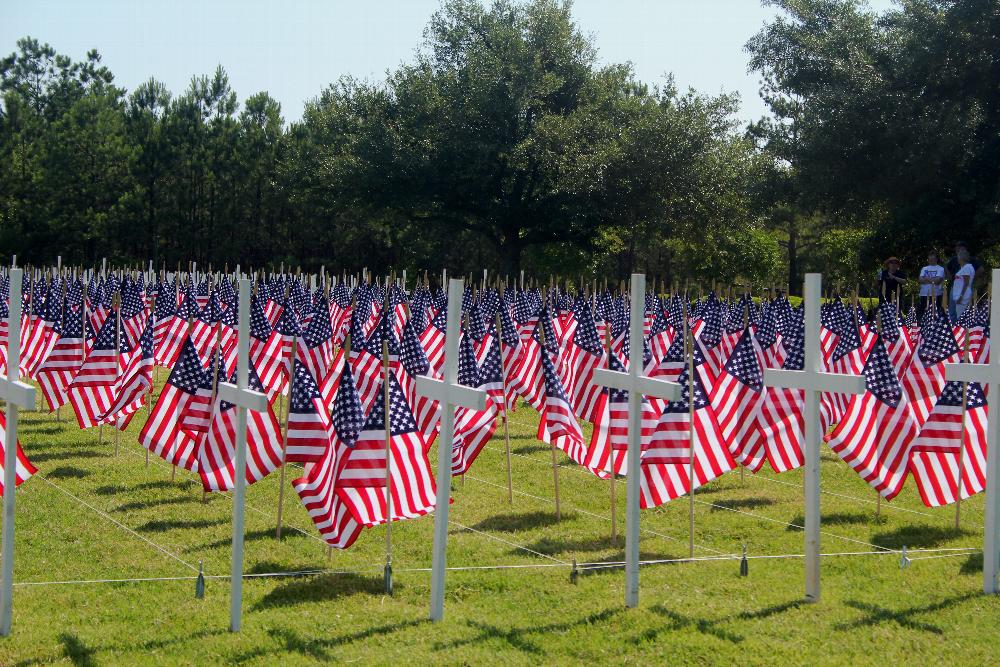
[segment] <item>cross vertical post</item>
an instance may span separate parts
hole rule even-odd
[[[464,287],[464,279],[451,279],[448,286],[447,314],[443,381],[419,375],[416,379],[417,393],[438,401],[441,406],[441,429],[438,441],[438,464],[433,547],[430,620],[438,621],[443,618],[449,507],[452,473],[451,469],[455,408],[459,406],[481,410],[486,407],[486,391],[464,386],[458,383],[458,365],[461,310]]]
[[[859,394],[865,391],[864,377],[824,372],[820,344],[821,273],[810,273],[805,275],[804,294],[805,309],[804,326],[804,365],[802,371],[792,370],[765,369],[764,380],[767,386],[805,390],[803,415],[804,425],[802,444],[805,461],[804,489],[805,497],[806,582],[806,599],[813,602],[820,601],[820,445],[823,436],[819,414],[820,395],[824,391]]]
[[[626,453],[626,544],[625,548],[626,564],[626,607],[638,606],[639,582],[639,552],[642,431],[642,398],[644,394],[675,401],[681,394],[682,389],[679,384],[650,378],[643,375],[645,299],[645,274],[631,274],[629,349],[628,372],[624,373],[607,369],[594,369],[594,382],[607,387],[628,391],[628,443]]]
[[[12,621],[13,566],[15,530],[15,489],[16,485],[18,408],[28,409],[35,404],[35,389],[19,380],[20,342],[22,303],[22,269],[15,268],[10,270],[8,339],[7,344],[7,376],[0,379],[0,398],[6,399],[6,427],[4,447],[2,545],[2,574],[0,578],[0,636],[10,636]]]
[[[248,389],[249,379],[249,320],[251,280],[241,277],[239,284],[237,357],[237,384],[219,383],[218,388],[219,398],[235,405],[237,410],[236,445],[234,468],[231,581],[230,632],[239,632],[241,624],[242,594],[244,554],[247,428],[247,410],[262,412],[267,411],[267,399],[265,394]]]
[[[986,484],[983,574],[983,592],[989,594],[999,593],[998,576],[1000,569],[1000,412],[994,407],[1000,404],[1000,350],[990,350],[990,364],[954,363],[946,364],[946,376],[948,380],[967,382],[978,382],[989,389],[991,405],[987,429],[987,458],[985,474]],[[993,269],[992,274],[992,283],[990,327],[991,333],[1000,327],[1000,294],[997,289],[1000,284],[1000,269]],[[959,469],[958,482],[958,495],[961,496],[963,471]]]

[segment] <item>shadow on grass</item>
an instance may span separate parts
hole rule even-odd
[[[501,640],[514,649],[531,656],[542,656],[546,654],[543,647],[546,633],[564,633],[576,627],[588,626],[608,620],[624,611],[618,607],[589,614],[576,620],[545,625],[533,625],[525,627],[502,628],[474,620],[467,620],[466,623],[476,632],[473,636],[433,645],[434,650],[444,650],[469,645],[476,645],[488,640]],[[531,635],[540,635],[541,642],[531,639]]]
[[[126,512],[162,506],[201,503],[201,497],[197,498],[193,496],[187,497],[180,497],[160,498],[142,501],[135,501],[123,504],[115,508],[116,511]]]
[[[80,468],[69,466],[62,466],[48,472],[46,476],[50,478],[59,479],[79,479],[84,478],[90,475],[89,471]]]
[[[744,640],[744,636],[723,626],[734,621],[750,621],[764,619],[795,609],[807,603],[801,599],[797,599],[751,611],[745,611],[718,619],[709,619],[680,613],[667,608],[661,604],[654,605],[650,610],[655,613],[668,619],[670,624],[662,628],[656,628],[648,630],[640,635],[639,640],[654,641],[664,631],[675,631],[687,628],[694,628],[699,632],[732,643],[740,643]]]
[[[512,448],[511,453],[521,455],[529,455],[538,453],[549,452],[552,447],[541,442],[536,444],[530,444]]]
[[[892,622],[904,628],[940,635],[944,635],[944,630],[935,624],[914,620],[913,615],[937,612],[951,607],[978,596],[978,593],[968,593],[959,596],[955,596],[933,603],[921,606],[903,608],[897,611],[869,603],[855,600],[846,600],[845,605],[864,612],[864,616],[854,621],[835,625],[833,629],[841,631],[864,628],[870,631],[873,626],[881,623]]]
[[[96,488],[94,492],[99,495],[115,495],[129,493],[133,493],[138,491],[156,489],[185,489],[195,484],[193,480],[188,479],[172,482],[168,480],[160,480],[141,483],[133,486],[123,485],[107,485]]]
[[[184,529],[194,529],[212,527],[222,525],[228,525],[232,522],[227,518],[225,519],[190,519],[156,520],[147,522],[137,527],[137,530],[148,532],[163,532],[171,530]]]
[[[837,513],[822,514],[821,519],[821,526],[845,525],[885,524],[887,521],[886,516],[876,517],[874,512],[835,512]],[[789,523],[794,525],[790,525],[785,529],[788,531],[800,531],[803,529],[795,526],[805,526],[805,519],[804,515],[800,514],[793,517]]]
[[[426,620],[410,620],[373,627],[353,633],[327,638],[314,639],[305,637],[292,630],[281,628],[273,628],[268,630],[269,637],[280,645],[275,651],[256,649],[233,657],[233,662],[240,663],[261,657],[267,653],[283,651],[308,656],[319,661],[330,662],[336,658],[329,650],[342,646],[374,637],[381,637],[407,628],[419,626],[430,622]]]
[[[874,534],[870,542],[878,546],[893,549],[898,549],[905,545],[911,548],[928,548],[937,546],[962,536],[972,535],[970,531],[961,530],[957,531],[953,528],[943,528],[939,526],[923,525],[902,526],[893,531]]]
[[[600,575],[610,573],[619,573],[624,570],[625,551],[618,551],[600,558],[586,558],[585,562],[589,564],[579,570],[580,576]],[[639,555],[640,561],[673,561],[681,557],[674,554],[641,551]],[[678,564],[670,562],[656,563],[656,566],[669,566]],[[648,564],[641,567],[646,568],[654,565]]]
[[[962,565],[960,569],[960,574],[981,574],[983,569],[983,553],[972,553]]]
[[[111,456],[108,452],[104,452],[95,450],[81,450],[70,448],[54,452],[45,452],[31,456],[31,461],[36,464],[48,461],[58,461],[74,459],[110,458]]]
[[[738,510],[750,510],[774,505],[775,501],[765,498],[746,498],[744,499],[720,500],[714,501],[710,511],[715,512],[735,509]]]
[[[471,527],[477,530],[503,532],[517,532],[555,525],[561,522],[557,520],[554,511],[541,511],[513,514],[503,514],[487,518]],[[562,521],[575,519],[575,514],[569,513],[563,513]]]
[[[263,529],[247,532],[244,537],[245,542],[268,540],[277,541],[275,537],[276,529],[274,528]],[[230,535],[228,537],[208,543],[199,547],[193,547],[190,551],[195,551],[201,549],[213,549],[225,547],[230,547],[232,543],[232,539]],[[283,530],[282,537],[282,541],[286,541],[292,538],[305,538],[303,534],[293,530]],[[229,518],[222,523],[230,523]]]
[[[264,609],[288,607],[311,602],[323,602],[360,593],[375,596],[384,595],[384,582],[382,576],[363,576],[352,573],[297,577],[276,587],[251,608],[256,612]],[[401,584],[395,583],[395,588],[400,590]]]
[[[264,574],[280,572],[299,572],[320,570],[329,567],[327,564],[311,563],[289,565],[273,561],[261,561],[246,569],[244,574]],[[300,575],[304,577],[309,575]]]
[[[69,633],[60,633],[59,640],[63,646],[64,655],[75,665],[79,667],[92,667],[98,664],[94,657],[95,650],[86,646],[75,634]]]

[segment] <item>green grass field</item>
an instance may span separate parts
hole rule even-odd
[[[981,595],[981,555],[916,552],[911,566],[901,570],[899,554],[826,557],[823,562],[823,599],[817,604],[803,603],[803,560],[753,557],[802,553],[802,500],[801,473],[728,474],[696,494],[696,557],[738,554],[745,543],[751,556],[748,578],[739,578],[739,560],[712,560],[643,566],[639,609],[623,609],[624,572],[611,568],[584,572],[571,583],[571,563],[620,562],[624,552],[610,542],[609,482],[600,481],[560,456],[561,521],[555,520],[551,452],[534,437],[538,417],[526,407],[512,416],[514,502],[508,505],[503,438],[493,438],[465,481],[455,480],[448,566],[546,566],[449,572],[445,622],[428,623],[432,517],[392,525],[395,596],[383,595],[384,529],[367,530],[350,551],[329,554],[290,487],[285,488],[286,530],[282,541],[275,540],[278,474],[247,489],[246,572],[269,573],[324,569],[324,574],[249,579],[245,585],[243,632],[228,633],[229,582],[230,557],[232,501],[219,493],[203,503],[199,480],[182,470],[172,483],[170,466],[154,457],[148,464],[135,436],[146,414],[135,420],[116,454],[111,430],[80,432],[67,408],[61,422],[42,412],[22,413],[21,442],[40,472],[18,491],[13,635],[0,641],[0,664],[188,664],[453,663],[836,664],[995,664],[1000,657],[1000,599]],[[928,510],[920,504],[912,483],[876,517],[875,493],[828,451],[823,451],[823,553],[982,546],[982,497],[962,505],[962,532],[953,530],[954,509]],[[688,500],[684,498],[642,514],[644,559],[684,558],[688,553]],[[31,585],[36,582],[181,577],[152,582]],[[200,560],[208,577],[205,599],[196,599],[194,579]],[[625,484],[618,482],[618,517],[623,532]],[[300,471],[290,466],[286,484]]]

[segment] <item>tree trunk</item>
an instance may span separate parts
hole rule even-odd
[[[799,272],[799,267],[797,254],[798,252],[798,233],[796,216],[794,214],[789,218],[788,231],[788,281],[789,293],[801,296],[802,282]]]
[[[499,273],[504,274],[508,274],[514,276],[519,274],[521,265],[521,257],[522,245],[520,237],[520,225],[516,223],[505,225],[501,241],[498,247],[498,251],[500,263],[499,268]]]

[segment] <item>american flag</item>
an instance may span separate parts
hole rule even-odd
[[[195,320],[191,332],[191,339],[202,358],[207,360],[212,357],[218,343],[218,327],[222,316],[223,306],[219,294],[216,290],[210,296],[207,303]]]
[[[918,433],[919,426],[903,390],[896,376],[883,341],[878,337],[863,372],[866,382],[866,392],[852,397],[843,418],[825,439],[837,454],[886,499],[892,499],[899,493],[905,481],[912,444]]]
[[[887,301],[878,306],[881,317],[881,331],[884,340],[897,377],[902,377],[912,358],[914,350],[910,333],[901,321],[893,303]]]
[[[577,323],[574,335],[568,342],[565,356],[568,380],[567,387],[575,415],[579,418],[594,423],[598,417],[598,408],[603,388],[593,382],[593,373],[605,357],[604,348],[598,334],[595,321],[589,304],[580,301],[576,315]]]
[[[928,322],[921,330],[921,341],[916,354],[902,379],[902,386],[905,391],[918,426],[923,425],[927,420],[934,406],[945,387],[945,364],[959,362],[960,351],[951,328],[944,319],[937,318]]]
[[[37,468],[32,464],[25,454],[18,439],[17,443],[16,460],[15,488],[19,486],[37,472]],[[4,413],[0,411],[0,494],[3,494],[3,462],[5,458],[4,454],[6,445],[6,417]]]
[[[137,348],[129,355],[127,363],[115,390],[114,402],[108,410],[99,417],[104,423],[115,424],[122,432],[126,429],[132,417],[141,407],[147,395],[151,394],[153,383],[153,326],[151,318],[137,341]]]
[[[766,387],[764,394],[764,398],[757,416],[757,423],[769,463],[776,472],[783,472],[801,467],[804,463],[802,444],[804,429],[804,412],[805,390],[794,388]],[[804,329],[797,332],[789,332],[789,336],[784,338],[787,356],[782,367],[787,370],[801,371],[804,367]]]
[[[681,398],[677,401],[667,402],[651,437],[649,450],[657,458],[664,460],[694,455],[694,462],[672,463],[651,463],[643,465],[640,489],[640,502],[642,509],[655,507],[689,492],[692,486],[688,467],[694,467],[694,487],[698,488],[735,467],[735,463],[724,443],[720,428],[697,367],[705,363],[696,344],[694,350],[695,373],[692,381],[689,366],[685,365],[677,381],[683,388]],[[693,406],[693,423],[690,417]]]
[[[198,471],[205,491],[226,491],[234,489],[237,430],[236,405],[217,399],[213,406],[207,436],[198,448]],[[279,422],[269,405],[266,412],[247,411],[246,464],[246,480],[249,485],[262,479],[281,465],[281,432]],[[248,389],[263,392],[263,387],[252,367],[248,377]],[[234,372],[228,382],[236,384],[236,375]]]
[[[601,477],[608,477],[612,474],[627,474],[626,455],[628,443],[628,391],[611,388],[602,388],[597,407],[597,413],[584,467]],[[646,456],[652,433],[657,424],[658,412],[644,395],[642,401],[642,415],[641,436],[643,456]],[[616,355],[608,355],[608,368],[613,371],[626,372],[625,367]]]
[[[293,486],[307,512],[328,545],[344,550],[352,545],[361,532],[362,526],[350,512],[350,506],[342,501],[336,490],[349,450],[354,447],[360,435],[365,419],[360,400],[354,386],[353,375],[348,367],[344,367],[341,372],[333,408],[332,421],[332,444],[320,460],[306,464],[303,476],[293,481]]]
[[[36,379],[51,410],[55,410],[68,400],[66,390],[83,362],[85,356],[83,328],[85,322],[89,331],[89,322],[82,317],[82,300],[78,313],[70,313],[70,307],[67,308],[67,315],[60,324],[58,340],[36,374]],[[67,297],[67,306],[69,301],[72,290]],[[80,299],[80,292],[75,295]]]
[[[203,414],[206,427],[208,422],[210,395],[206,396],[206,388],[210,391],[213,379],[203,364],[191,340],[187,338],[182,345],[180,354],[156,403],[139,436],[139,441],[148,449],[168,462],[192,471],[197,471],[197,458],[198,434],[185,427],[185,416],[192,403],[194,416]]]
[[[473,410],[460,406],[456,412],[452,450],[452,475],[461,475],[467,471],[495,431],[497,408],[491,400],[484,410]],[[471,338],[467,332],[462,337],[459,344],[458,369],[457,383],[476,388],[482,387],[482,381],[476,360],[474,348]]]
[[[426,353],[427,358],[434,372],[440,374],[443,366],[445,341],[445,334],[447,322],[447,307],[442,307],[423,331],[420,336],[420,342]]]
[[[294,365],[287,421],[286,449],[286,460],[294,462],[318,461],[323,457],[330,446],[332,435],[330,417],[317,382],[305,364],[296,358]]]
[[[575,462],[585,467],[588,459],[588,448],[583,438],[583,432],[574,414],[568,397],[556,373],[555,368],[547,353],[540,354],[541,362],[542,383],[544,388],[541,415],[537,435],[538,439],[563,451]]]
[[[542,357],[549,357],[540,344],[537,336],[541,326],[536,322],[535,331],[526,339],[522,336],[520,346],[522,350],[520,359],[513,371],[509,383],[509,387],[522,397],[532,408],[539,412],[543,409],[545,385],[542,375]]]
[[[415,419],[428,447],[432,444],[438,430],[440,417],[440,407],[437,402],[426,396],[417,394],[415,378],[419,376],[431,376],[430,364],[416,334],[416,322],[412,319],[404,325],[400,345],[400,367],[397,376],[408,402],[412,406]]]
[[[178,311],[176,293],[165,285],[158,290],[153,310],[154,326],[154,358],[157,363],[166,365],[167,358],[179,354],[180,343],[187,328],[187,323],[176,316]],[[164,350],[165,345],[172,348],[168,350]]]
[[[58,329],[61,320],[63,303],[61,290],[55,278],[46,293],[44,280],[35,283],[36,289],[32,295],[31,314],[28,320],[28,326],[22,329],[21,340],[20,374],[25,377],[35,378],[38,370],[50,353],[59,338]]]
[[[99,425],[102,415],[106,413],[114,401],[116,385],[124,368],[124,355],[130,351],[124,338],[118,331],[117,316],[105,317],[104,325],[98,333],[95,343],[67,389],[68,402],[72,405],[81,429]]]
[[[987,402],[982,386],[974,382],[968,384],[966,403],[967,409],[963,424],[962,407],[962,384],[957,382],[948,382],[928,421],[924,424],[914,444],[909,466],[924,504],[929,507],[937,507],[955,502],[959,495],[959,477],[961,477],[961,498],[967,498],[984,490],[986,482],[985,473],[987,450]]]
[[[763,373],[762,354],[751,329],[747,326],[736,344],[732,354],[723,368],[710,396],[726,445],[737,460],[745,467],[755,472],[763,465],[765,456],[763,440],[757,427],[757,416],[763,400]]]
[[[435,488],[422,437],[400,387],[393,374],[388,377],[389,387],[388,434],[389,443],[387,447],[386,408],[382,387],[379,392],[380,400],[375,402],[354,446],[346,455],[346,462],[340,473],[337,489],[338,496],[349,508],[356,521],[367,527],[393,520],[415,518],[434,510]],[[386,465],[391,467],[392,516],[387,518],[386,489]],[[386,458],[387,448],[391,458],[388,464]]]
[[[261,298],[256,295],[251,298],[250,305],[250,325],[249,356],[252,363],[262,384],[272,399],[282,386],[282,368],[283,364],[281,336],[273,329],[265,316]]]

